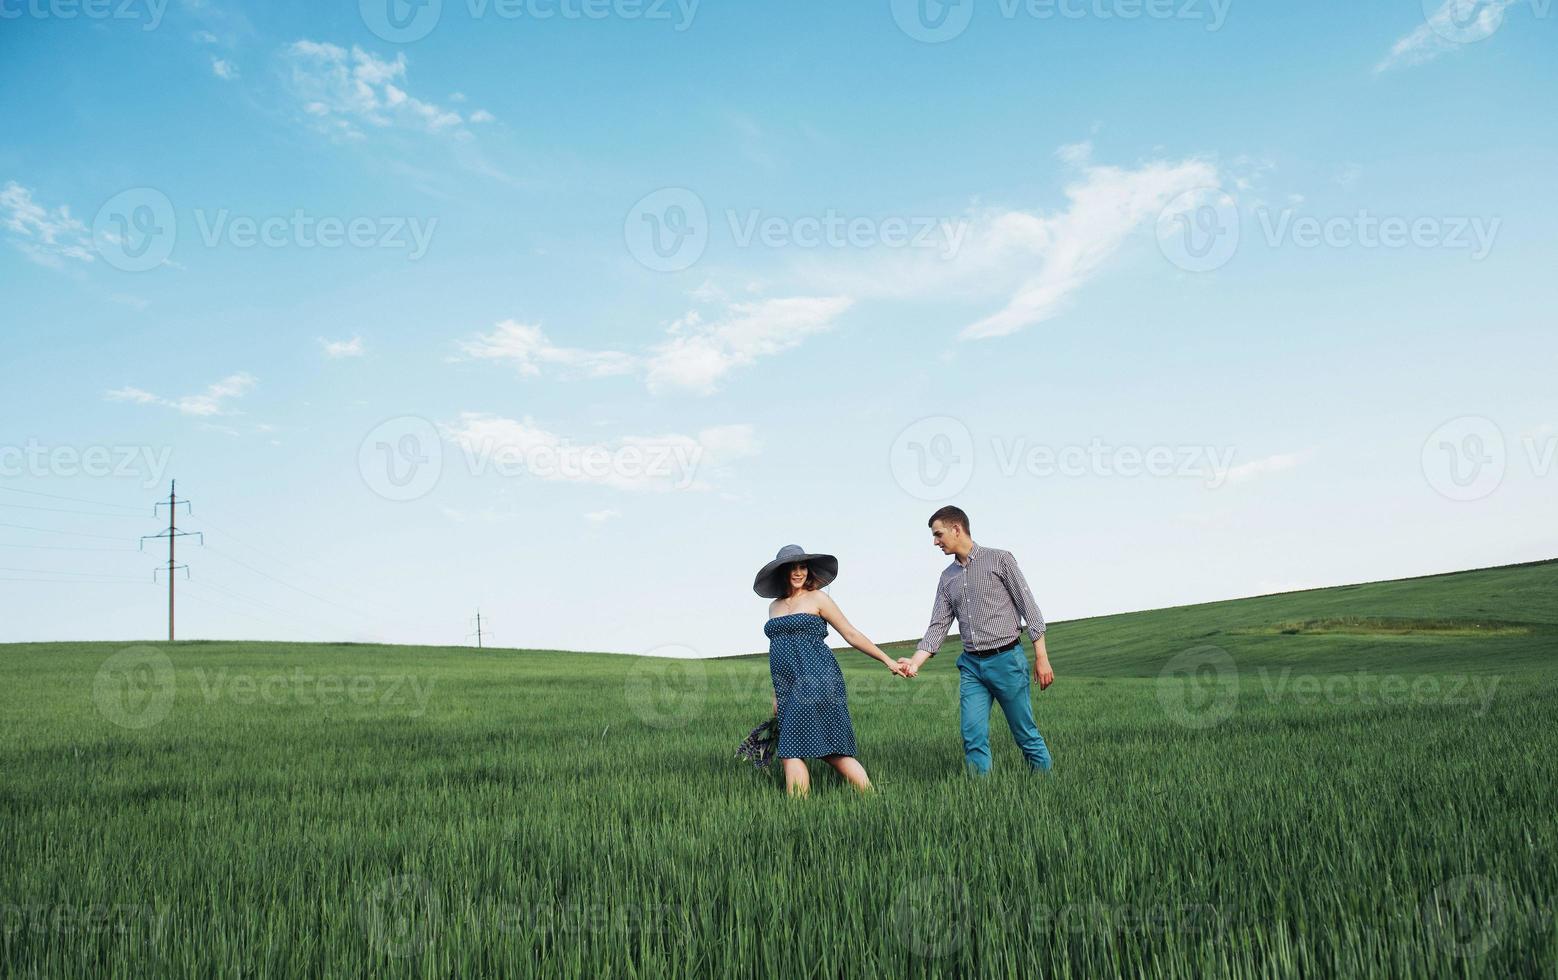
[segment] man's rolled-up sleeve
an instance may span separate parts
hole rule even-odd
[[[953,618],[953,610],[942,585],[938,582],[929,628],[924,635],[917,648],[934,656],[946,638]]]
[[[1014,556],[1008,554],[1003,571],[1003,577],[1026,626],[1026,630],[1031,640],[1036,643],[1046,630],[1047,626],[1042,613]]]

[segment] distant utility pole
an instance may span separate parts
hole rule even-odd
[[[176,508],[181,504],[185,506],[187,514],[191,513],[189,500],[180,501],[176,496],[176,481],[171,482],[169,501],[154,504],[154,515],[158,513],[158,508],[165,505],[170,507],[169,524],[166,530],[155,535],[142,536],[140,546],[143,550],[145,540],[150,539],[167,538],[169,548],[166,569],[169,573],[168,610],[168,639],[171,643],[175,638],[175,590],[176,570],[183,569],[189,578],[189,566],[176,564],[175,543],[177,538],[185,536],[197,536],[203,546],[203,534],[199,532],[180,531],[176,525]],[[157,574],[161,569],[154,570],[154,582]]]
[[[467,638],[473,635],[477,638],[477,644],[479,649],[483,647],[483,627],[482,616],[478,608],[475,619],[476,627],[475,633],[467,634]]]

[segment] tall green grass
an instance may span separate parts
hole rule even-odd
[[[982,782],[961,775],[953,643],[911,682],[845,658],[861,757],[879,791],[861,798],[817,770],[811,799],[786,800],[771,780],[730,756],[769,705],[763,658],[688,663],[562,652],[250,643],[12,645],[0,647],[0,969],[15,976],[1117,976],[1553,976],[1558,957],[1552,902],[1558,881],[1558,677],[1558,567],[1546,564],[1053,624],[1049,641],[1058,681],[1034,703],[1057,764],[1050,778],[1028,776],[998,717],[993,719],[994,775]],[[1479,637],[1448,629],[1283,634],[1278,624],[1330,619],[1448,622],[1483,615],[1524,629]]]

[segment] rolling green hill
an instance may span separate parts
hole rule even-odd
[[[1547,562],[1052,623],[1049,639],[1058,681],[1033,702],[1057,765],[1050,778],[1029,775],[999,720],[993,720],[994,775],[977,781],[961,774],[954,638],[917,679],[899,680],[858,654],[842,655],[861,758],[878,790],[863,798],[817,773],[812,799],[786,800],[770,778],[732,757],[736,742],[768,712],[770,684],[764,656],[688,662],[597,653],[227,641],[0,644],[0,976],[1058,976],[1541,976],[1558,964],[1558,819],[1553,802],[1558,779],[1558,563]]]
[[[1188,648],[1210,644],[1227,650],[1241,667],[1307,666],[1315,669],[1496,670],[1553,663],[1558,654],[1558,560],[1377,582],[1346,585],[1050,623],[1047,640],[1056,670],[1083,676],[1155,676],[1172,656]],[[926,670],[949,669],[962,646],[954,633]],[[900,656],[913,653],[916,639],[882,643],[883,649]]]

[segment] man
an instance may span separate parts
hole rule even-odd
[[[939,649],[955,616],[965,652],[958,658],[961,730],[967,768],[976,775],[987,775],[992,765],[988,739],[991,701],[999,702],[1015,741],[1031,769],[1047,773],[1053,766],[1049,752],[1031,713],[1029,668],[1021,647],[1021,625],[1024,621],[1035,650],[1032,677],[1044,691],[1054,681],[1045,643],[1046,624],[1014,557],[1009,552],[977,545],[971,538],[968,515],[958,507],[948,506],[935,511],[928,523],[936,546],[956,560],[940,575],[930,625],[913,657],[900,659],[910,677]]]

